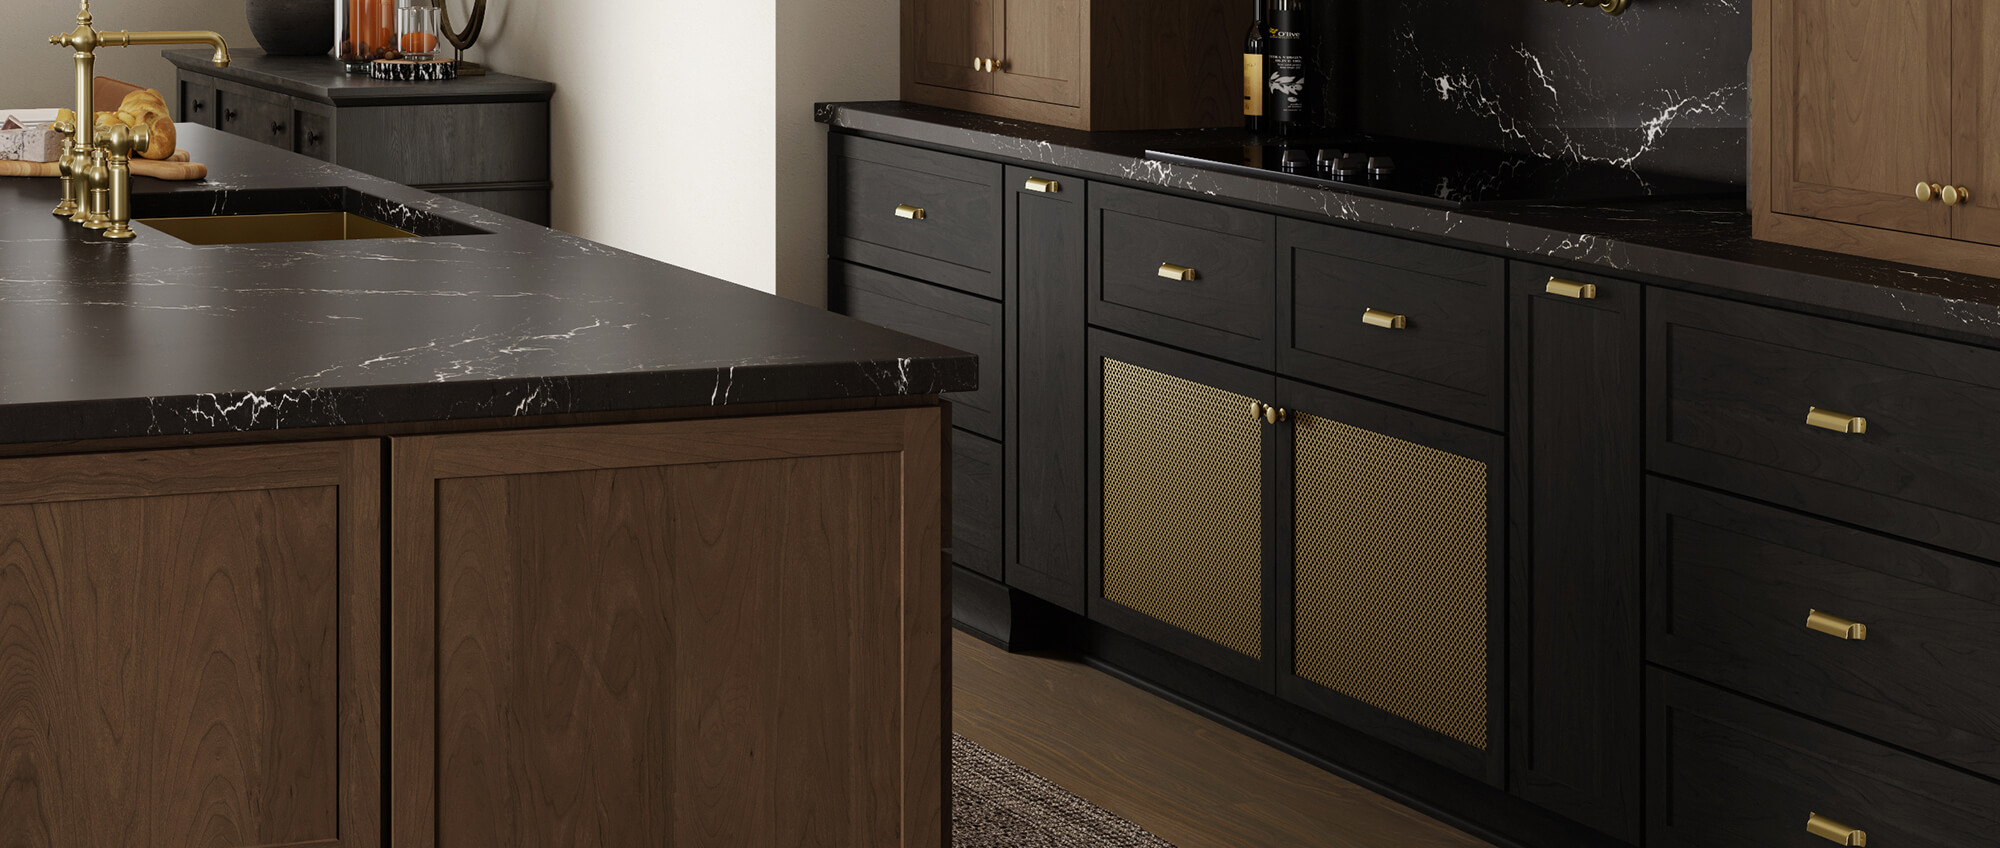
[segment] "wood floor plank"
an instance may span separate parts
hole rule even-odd
[[[1313,848],[1476,848],[1485,842],[1073,660],[1038,654],[1009,654],[961,632],[953,632],[953,730],[1181,848],[1241,848],[1245,846],[1291,846]]]

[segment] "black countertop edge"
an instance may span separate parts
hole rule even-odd
[[[211,170],[209,180],[180,183],[134,178],[137,217],[341,210],[371,215],[427,237],[296,243],[196,246],[135,219],[136,239],[116,242],[49,214],[60,193],[55,179],[0,178],[0,444],[33,444],[256,431],[933,395],[976,388],[978,359],[971,354],[205,127],[179,124],[180,145]]]
[[[229,68],[214,67],[210,48],[172,48],[160,54],[179,69],[276,91],[299,98],[336,106],[367,106],[408,105],[429,103],[540,102],[551,100],[555,90],[554,83],[498,73],[461,77],[448,81],[408,83],[376,80],[365,74],[346,74],[343,63],[331,56],[272,57],[255,50],[232,49]]]
[[[1237,128],[1092,133],[895,101],[816,104],[815,118],[833,129],[984,157],[1039,165],[1091,178],[1113,180],[1264,209],[1296,217],[1348,224],[1570,268],[1603,273],[1980,344],[2000,343],[2000,279],[1881,261],[1751,239],[1751,219],[1741,200],[1667,200],[1590,204],[1538,204],[1460,211],[1316,188],[1150,160],[1143,155],[1146,148],[1239,143],[1248,136]]]

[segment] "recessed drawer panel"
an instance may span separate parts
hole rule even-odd
[[[1003,439],[1004,351],[1002,304],[848,263],[835,261],[830,266],[830,297],[835,311],[874,324],[973,353],[979,357],[979,388],[970,392],[946,393],[941,396],[954,403],[954,425],[992,438]]]
[[[1495,429],[1501,429],[1505,381],[1506,265],[1499,258],[1334,227],[1283,219],[1278,226],[1278,267],[1280,304],[1279,367],[1284,374]]]
[[[836,134],[830,138],[833,150],[831,248],[836,257],[997,299],[1002,298],[1002,165],[900,145]]]
[[[221,113],[218,128],[241,137],[281,148],[288,151],[294,150],[294,114],[289,99],[278,97],[227,82],[218,82],[217,87]]]
[[[1832,845],[1865,845],[1898,848],[1960,848],[1993,844],[2000,831],[2000,785],[1970,775],[1655,668],[1649,673],[1648,848],[1809,848]]]
[[[206,77],[184,76],[180,79],[181,97],[179,108],[175,113],[175,120],[216,128],[219,112],[217,106],[216,91],[211,81]]]
[[[2000,568],[1790,512],[1655,478],[1651,485],[1649,659],[1853,730],[2000,778],[2000,612]]]
[[[1649,304],[1649,465],[1658,471],[1984,558],[2000,558],[2000,381],[2000,351],[1655,288]]]
[[[1268,369],[1272,363],[1272,216],[1151,192],[1092,184],[1089,197],[1090,323]]]
[[[955,564],[996,580],[1003,579],[1003,497],[1004,473],[1002,444],[961,430],[952,433],[952,511],[951,556]]]

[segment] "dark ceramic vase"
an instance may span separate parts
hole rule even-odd
[[[326,54],[333,48],[335,17],[334,0],[246,0],[246,13],[250,30],[257,41],[268,55],[289,56],[304,56]]]

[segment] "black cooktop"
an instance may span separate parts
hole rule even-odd
[[[1653,174],[1605,162],[1566,161],[1532,155],[1386,137],[1357,135],[1223,146],[1196,146],[1146,150],[1147,158],[1264,177],[1307,186],[1424,202],[1449,208],[1481,207],[1538,202],[1602,201],[1666,197],[1743,196],[1744,186]]]

